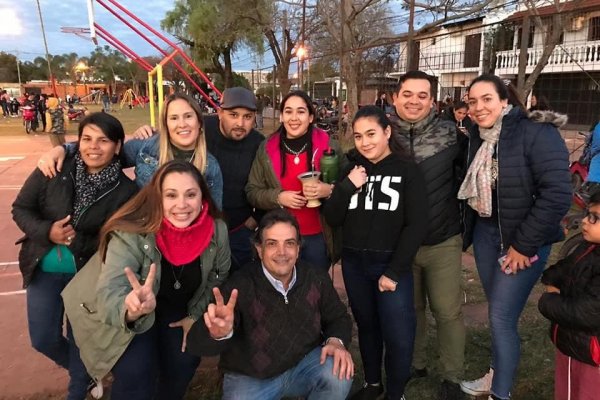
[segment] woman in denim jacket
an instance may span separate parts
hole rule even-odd
[[[221,171],[217,161],[207,150],[205,137],[202,131],[202,113],[198,104],[194,99],[186,94],[176,92],[166,98],[161,115],[161,134],[144,140],[135,139],[127,141],[124,145],[121,160],[123,168],[135,167],[135,182],[140,188],[145,186],[150,180],[154,173],[160,166],[173,159],[187,161],[193,164],[203,175],[209,187],[210,193],[218,208],[222,208],[223,182]],[[45,176],[52,177],[56,174],[55,168],[60,171],[66,150],[69,154],[77,152],[77,146],[74,142],[63,147],[58,145],[40,159],[38,166]]]

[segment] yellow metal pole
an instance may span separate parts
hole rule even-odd
[[[156,128],[155,121],[156,123],[155,109],[154,94],[153,75],[153,71],[149,72],[148,73],[148,91],[149,95],[150,115],[150,124],[151,126]]]
[[[163,74],[162,65],[160,64],[156,66],[157,74],[157,81],[158,103],[158,107],[159,113],[162,112],[163,103],[164,99],[163,86]]]

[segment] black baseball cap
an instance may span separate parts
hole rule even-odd
[[[223,93],[221,102],[220,107],[224,109],[243,108],[254,111],[257,109],[256,102],[256,98],[254,94],[249,90],[245,88],[241,87],[235,87],[226,89]]]

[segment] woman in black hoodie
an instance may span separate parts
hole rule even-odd
[[[358,111],[353,121],[354,139],[356,148],[347,155],[349,164],[341,176],[347,176],[338,183],[323,210],[326,219],[330,226],[343,226],[342,270],[345,285],[353,314],[358,326],[359,345],[365,374],[365,385],[353,398],[377,398],[383,391],[381,384],[381,368],[384,345],[386,349],[385,366],[387,377],[387,399],[403,399],[405,384],[408,379],[412,356],[416,322],[413,299],[412,261],[426,233],[428,208],[424,181],[416,165],[408,160],[392,135],[390,123],[383,110],[375,106],[365,106]]]

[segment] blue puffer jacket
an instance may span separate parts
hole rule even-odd
[[[568,151],[557,127],[566,123],[566,116],[548,111],[537,111],[527,114],[516,107],[504,117],[496,152],[498,160],[497,201],[493,206],[498,212],[502,246],[505,251],[511,246],[521,254],[531,257],[535,255],[541,246],[562,240],[563,233],[559,223],[570,207],[572,196],[569,171],[569,156]],[[472,243],[473,227],[477,216],[476,212],[467,206],[465,212],[464,249]],[[479,128],[475,125],[470,133],[468,162],[469,165],[483,141],[479,135]]]

